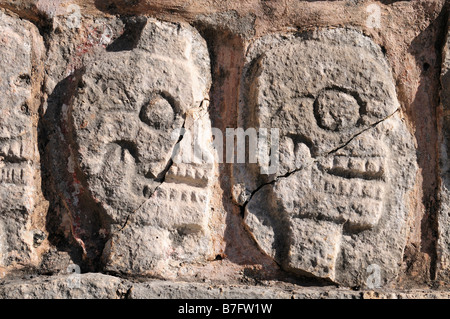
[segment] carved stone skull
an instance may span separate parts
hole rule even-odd
[[[240,113],[241,124],[245,127],[276,128],[280,130],[280,161],[278,173],[264,178],[255,172],[243,177],[241,173],[236,173],[236,180],[247,184],[250,192],[255,193],[246,206],[245,223],[263,251],[277,260],[285,269],[301,274],[305,273],[350,285],[365,284],[367,265],[378,264],[383,271],[383,281],[389,280],[397,271],[406,239],[405,228],[408,215],[406,193],[413,183],[416,171],[413,140],[401,118],[393,79],[388,65],[381,50],[373,41],[354,30],[335,29],[314,31],[300,34],[274,35],[258,39],[249,50],[244,74]]]
[[[104,209],[110,229],[105,230],[110,238],[103,253],[107,269],[115,271],[129,271],[135,273],[151,273],[162,275],[172,259],[178,261],[190,261],[207,258],[210,253],[208,226],[209,210],[209,187],[213,170],[213,163],[177,164],[172,161],[176,144],[188,143],[180,133],[174,137],[175,132],[194,123],[210,129],[209,117],[204,115],[211,80],[208,53],[205,42],[192,27],[149,20],[143,27],[135,47],[124,50],[110,50],[96,60],[82,75],[77,94],[67,113],[73,132],[72,149],[77,150],[74,159],[75,171],[79,170],[83,179],[80,183],[86,186],[89,196]]]

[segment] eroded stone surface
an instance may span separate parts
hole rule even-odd
[[[168,23],[142,18],[125,27],[123,35],[92,54],[95,58],[84,57],[83,68],[77,69],[65,81],[76,85],[73,89],[73,98],[62,101],[58,115],[61,120],[61,141],[66,144],[66,170],[73,178],[68,188],[63,184],[62,189],[70,216],[72,234],[88,258],[99,256],[101,244],[93,242],[104,240],[106,244],[102,256],[106,269],[111,271],[170,276],[170,263],[203,261],[212,257],[209,229],[209,188],[214,178],[214,163],[210,152],[211,126],[207,112],[207,100],[211,79],[208,53],[205,42],[194,29],[188,26]],[[197,160],[186,155],[196,144],[202,145],[204,157]],[[113,20],[102,26],[114,31],[120,23]],[[195,129],[200,130],[201,141],[193,138]],[[84,233],[97,233],[97,239],[91,236]],[[91,209],[98,213],[88,216]],[[89,228],[96,222],[98,227]]]
[[[244,170],[240,167],[234,170],[236,183],[246,185],[247,191],[255,193],[246,206],[245,222],[262,250],[291,271],[308,273],[348,285],[365,285],[368,276],[367,267],[373,263],[381,268],[380,282],[384,284],[396,276],[406,242],[407,194],[414,182],[416,170],[414,145],[412,137],[402,122],[391,71],[380,49],[368,38],[353,30],[334,29],[295,34],[263,37],[254,43],[248,52],[240,111],[240,122],[243,127],[278,128],[280,132],[280,161],[277,174],[266,176],[253,166]]]
[[[32,24],[9,16],[0,11],[0,71],[0,224],[0,266],[5,268],[37,265],[42,248],[41,245],[46,238],[45,227],[45,209],[46,203],[41,194],[39,153],[37,143],[38,110],[40,101],[40,95],[39,91],[42,81],[42,62],[44,51],[43,43],[38,31]]]
[[[441,174],[440,197],[441,205],[438,220],[438,245],[437,249],[438,257],[438,267],[437,272],[439,279],[450,279],[450,198],[449,153],[449,132],[450,119],[448,110],[450,109],[450,32],[447,31],[446,43],[443,52],[443,58],[441,80],[442,89],[441,94],[441,101],[443,109],[442,129],[443,139],[440,151],[441,155],[441,159],[440,163],[441,167]]]
[[[121,141],[108,146],[107,154],[111,159],[102,171],[113,192],[104,191],[81,163],[74,125],[73,98],[86,87],[83,82],[83,66],[88,72],[95,61],[104,62],[107,54],[136,50],[147,14],[165,21],[185,21],[200,28],[207,38],[214,61],[216,83],[213,92],[215,124],[235,128],[235,96],[245,46],[259,37],[287,30],[309,30],[313,27],[344,25],[358,28],[383,46],[383,51],[391,63],[401,103],[417,140],[417,162],[421,168],[409,206],[408,248],[403,257],[403,275],[410,277],[412,288],[434,279],[436,226],[434,209],[442,202],[439,215],[438,278],[448,282],[448,214],[446,184],[447,159],[445,142],[441,151],[441,175],[436,173],[436,107],[439,102],[437,80],[440,58],[435,51],[440,49],[444,0],[373,2],[355,1],[224,1],[197,1],[188,5],[181,1],[128,1],[24,0],[14,1],[2,0],[0,4],[38,25],[48,44],[45,90],[48,95],[47,115],[41,123],[47,132],[41,136],[40,143],[49,143],[41,163],[54,178],[45,188],[52,205],[47,225],[54,245],[38,269],[46,273],[65,272],[69,264],[78,262],[78,248],[84,248],[86,260],[99,259],[106,241],[105,259],[109,270],[168,276],[178,267],[177,279],[220,278],[220,282],[247,281],[239,275],[240,269],[283,281],[282,271],[274,276],[260,259],[252,241],[243,245],[238,206],[229,209],[223,220],[214,222],[225,230],[225,239],[213,229],[213,240],[225,249],[217,258],[227,261],[226,267],[215,261],[206,265],[218,270],[213,277],[204,268],[196,273],[187,270],[176,260],[196,259],[209,244],[208,236],[195,239],[205,220],[202,208],[209,198],[210,168],[201,164],[189,165],[173,164],[161,169],[176,138],[163,147],[164,153],[159,161],[157,156],[151,157],[148,172],[162,172],[129,192],[126,176],[142,163],[133,162],[133,144]],[[359,120],[361,101],[354,92],[332,87],[313,97],[315,117],[304,117],[323,131],[345,135],[338,141],[325,135],[315,140],[304,139],[306,133],[282,135],[279,174],[260,177],[259,167],[248,165],[253,173],[239,177],[239,168],[235,166],[234,202],[254,211],[246,216],[246,225],[257,235],[260,248],[278,261],[289,255],[283,268],[295,272],[308,272],[320,277],[331,278],[342,270],[337,266],[345,236],[355,237],[381,225],[388,210],[386,197],[401,197],[388,186],[392,169],[402,171],[403,167],[392,165],[391,141],[385,137],[385,126],[357,136],[384,152],[365,162],[367,154],[358,150],[358,156],[349,156],[350,146],[328,155],[329,149],[336,150],[357,134],[371,126],[372,120],[363,123]],[[23,279],[20,284],[6,286],[1,294],[19,296],[24,286],[38,282],[39,288],[34,296],[80,297],[84,295],[116,297],[125,292],[115,292],[117,281],[105,291],[100,284],[103,279],[95,275],[85,282],[87,290],[60,289],[66,280],[54,276],[41,285],[38,280]],[[154,296],[169,298],[173,296],[197,297],[213,292],[203,285],[168,283],[136,285],[129,296],[137,297]],[[149,97],[139,113],[139,120],[149,127],[167,127],[177,115],[166,97],[156,94]],[[14,229],[19,215],[13,214],[4,225],[0,223],[0,246],[5,247],[19,235],[4,229]],[[222,209],[219,202],[231,206],[229,193],[219,190],[211,203],[216,212]],[[145,202],[132,214],[113,208],[122,204],[131,206],[142,192]],[[350,295],[369,297],[401,296],[394,292],[350,292]],[[33,225],[33,244],[40,247],[48,234]],[[367,24],[375,6],[379,6],[381,15],[380,27]],[[220,296],[243,295],[246,289],[220,287]],[[0,206],[17,207],[17,192],[8,190],[8,196]],[[229,190],[229,171],[225,164],[221,168],[221,188]],[[351,284],[365,282],[370,272],[353,271]],[[364,74],[356,67],[346,74],[358,86],[365,81],[354,80]],[[273,297],[265,287],[248,291],[249,295]],[[274,220],[278,213],[292,212],[303,218]],[[135,14],[139,16],[119,19],[104,15],[99,9],[114,14]],[[109,123],[112,129],[120,129],[128,120],[126,113],[117,123]],[[179,206],[191,213],[180,227]],[[277,54],[290,65],[293,56],[280,49]],[[438,177],[443,177],[440,198],[434,199]],[[357,252],[367,249],[368,261],[374,252],[363,243],[355,248]],[[310,145],[325,145],[322,156],[315,154]],[[59,229],[76,241],[64,244]],[[7,185],[17,177],[7,171],[4,176]],[[288,80],[287,87],[276,99],[283,100],[283,94],[295,86]],[[94,183],[99,196],[96,203],[90,188]],[[278,75],[293,71],[277,65]],[[196,248],[186,253],[181,247],[195,244]],[[347,50],[340,48],[328,55],[338,56]],[[321,69],[324,59],[319,55],[319,62],[311,67]],[[313,195],[306,190],[315,185],[321,185]],[[344,64],[355,59],[343,55],[340,59]],[[367,59],[367,55],[356,62],[363,68]],[[444,63],[443,90],[448,86],[444,80],[448,67]],[[249,76],[250,80],[258,77],[259,67],[255,62],[255,76]],[[336,42],[343,41],[340,32],[335,32]],[[77,22],[77,3],[83,15]],[[395,283],[399,288],[405,284],[400,277]],[[245,123],[247,127],[260,127],[259,123]],[[290,227],[305,230],[301,232],[288,232]],[[29,232],[25,232],[26,246],[30,244]],[[254,90],[244,98],[252,102]],[[388,239],[393,233],[380,228]],[[104,270],[96,266],[82,271]],[[329,296],[334,291],[325,289],[323,295]],[[288,243],[280,233],[290,235]],[[251,272],[247,267],[249,263],[256,266]],[[272,182],[256,192],[256,187]],[[168,234],[166,227],[177,230]],[[135,67],[137,78],[142,71]],[[296,197],[306,198],[307,205]],[[350,206],[357,202],[362,209]],[[442,130],[446,135],[446,119]],[[374,131],[376,141],[370,141]],[[274,196],[274,190],[284,196]],[[302,59],[310,64],[310,57]],[[156,252],[152,245],[161,247]],[[381,265],[384,281],[385,268]],[[288,122],[290,114],[284,112]],[[132,199],[122,200],[130,194]],[[318,297],[322,294],[306,293]]]
[[[124,41],[115,42],[119,37],[126,38],[130,35],[126,30],[127,26],[138,33],[145,19],[131,19],[126,22],[120,19],[101,17],[83,16],[78,19],[68,19],[68,17],[53,18],[51,31],[47,40],[46,75],[43,89],[46,96],[41,123],[42,143],[45,150],[41,161],[46,173],[44,183],[48,193],[50,204],[47,226],[51,234],[50,241],[57,249],[52,251],[44,260],[65,260],[65,263],[45,263],[44,267],[50,271],[65,271],[67,264],[73,263],[82,266],[83,270],[98,270],[103,247],[108,238],[106,229],[102,228],[106,218],[103,209],[93,199],[86,187],[85,179],[79,170],[76,155],[77,146],[73,139],[74,131],[69,118],[70,107],[79,86],[83,70],[91,65],[100,56],[110,49],[109,45],[115,43],[115,50],[119,50],[117,43],[122,45]]]
[[[284,285],[277,285],[273,282],[263,286],[235,285],[213,285],[204,283],[184,282],[175,282],[156,280],[138,283],[106,275],[90,273],[76,276],[72,275],[63,275],[48,277],[41,277],[25,280],[21,279],[9,280],[0,285],[0,298],[5,299],[267,299],[411,299],[448,299],[450,295],[448,291],[437,291],[421,289],[411,290],[368,290],[356,291],[344,288],[326,287],[303,287],[290,284]]]

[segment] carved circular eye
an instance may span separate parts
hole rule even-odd
[[[142,107],[140,114],[140,119],[149,126],[157,129],[168,128],[173,124],[175,115],[172,105],[164,97],[157,95],[147,104]]]
[[[327,90],[320,94],[315,102],[314,109],[315,115],[319,126],[325,129],[336,131],[355,126],[360,116],[360,106],[354,97],[346,93],[333,90]]]

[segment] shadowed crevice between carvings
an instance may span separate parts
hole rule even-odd
[[[397,83],[399,96],[408,107],[406,111],[408,119],[415,129],[415,135],[417,142],[417,162],[420,168],[420,176],[422,183],[418,200],[418,205],[422,205],[423,211],[415,216],[414,234],[408,243],[409,249],[405,250],[404,266],[407,270],[403,276],[406,280],[424,283],[429,283],[437,278],[438,273],[439,237],[439,213],[441,205],[440,200],[440,179],[446,175],[441,173],[442,149],[445,137],[445,126],[440,128],[442,117],[440,106],[442,102],[440,98],[441,87],[440,76],[442,69],[442,54],[446,39],[446,26],[450,7],[448,0],[437,17],[430,21],[429,25],[414,37],[407,48],[408,52],[414,59],[414,63],[420,71],[417,88],[411,100],[405,97],[409,88],[403,83]],[[420,268],[422,273],[417,280],[418,275],[413,273],[415,268]]]
[[[106,238],[102,236],[100,230],[110,222],[100,205],[94,202],[78,166],[76,159],[78,155],[70,120],[70,106],[84,71],[80,68],[72,75],[57,84],[47,102],[47,110],[41,117],[39,125],[40,137],[40,148],[43,167],[43,183],[46,197],[50,202],[49,212],[47,216],[47,230],[50,234],[49,239],[51,243],[61,251],[68,251],[73,261],[79,265],[83,271],[98,271],[101,267],[101,253],[106,242]]]

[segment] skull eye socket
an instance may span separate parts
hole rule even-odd
[[[147,103],[142,107],[141,111],[139,116],[142,122],[153,128],[158,129],[170,128],[175,120],[175,113],[173,108],[171,104],[167,99],[160,95],[156,95]]]
[[[320,127],[327,130],[338,131],[352,127],[356,125],[360,117],[360,106],[357,101],[352,95],[336,90],[327,90],[319,94],[314,105],[314,111],[317,122]]]

